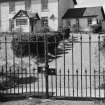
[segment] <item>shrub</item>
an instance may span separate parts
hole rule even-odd
[[[12,42],[12,46],[13,52],[17,57],[25,57],[31,55],[29,56],[33,56],[44,57],[45,53],[45,49],[44,36],[42,35],[37,36],[35,35],[30,35],[30,38],[29,36],[25,34],[26,35],[18,35],[17,37],[13,38]],[[58,45],[59,44],[59,40],[58,37],[55,44],[56,35],[50,36],[49,34],[48,39],[48,52],[52,54],[54,54],[55,50],[55,49]]]
[[[21,35],[18,34],[17,36],[12,39],[12,47],[14,55],[16,55],[18,57],[26,57],[30,55],[30,56],[34,57],[36,56],[41,58],[45,56],[45,42],[44,44],[45,40],[45,37],[43,33],[39,33],[38,35],[32,34],[30,34],[30,35],[26,33],[24,34],[21,33]],[[47,32],[46,35],[47,33],[48,43],[48,53],[53,54],[51,55],[55,55],[55,50],[57,47],[60,41],[64,39],[69,37],[69,35],[66,35],[66,32],[65,35],[60,33],[61,32]]]
[[[91,27],[93,32],[96,33],[102,32],[102,26],[99,24],[95,24],[97,25],[92,25]]]

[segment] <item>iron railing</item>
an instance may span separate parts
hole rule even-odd
[[[20,96],[18,95],[27,96],[33,96],[44,97],[49,98],[50,96],[54,98],[61,98],[61,97],[66,99],[75,98],[88,98],[93,99],[91,98],[105,99],[105,81],[104,56],[104,34],[82,33],[70,33],[68,37],[67,36],[66,38],[64,33],[47,33],[32,35],[35,36],[31,38],[32,34],[28,34],[28,38],[26,42],[26,40],[21,40],[22,38],[23,33],[18,34],[22,36],[20,40],[14,40],[20,43],[17,44],[22,43],[17,47],[20,47],[20,57],[16,57],[16,51],[14,54],[12,49],[11,48],[11,41],[18,36],[15,34],[11,34],[9,35],[5,34],[0,36],[1,37],[0,44],[1,47],[0,52],[0,66],[1,64],[0,73],[0,93],[3,97],[5,95],[9,97],[11,96],[9,95],[13,95]],[[26,47],[26,48],[28,52],[28,56],[24,56],[22,55],[23,53],[24,47]],[[32,54],[34,53],[30,52],[34,49],[36,53],[37,54],[33,55]],[[40,35],[42,39],[38,39],[39,37]],[[22,47],[25,43],[26,45],[27,46]],[[32,43],[34,44],[32,48]],[[31,40],[34,39],[35,37],[35,40]],[[53,35],[56,34],[58,35]]]

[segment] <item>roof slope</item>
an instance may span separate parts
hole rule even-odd
[[[103,7],[89,7],[85,8],[74,8],[67,10],[68,11],[64,14],[63,19],[72,18],[80,18],[85,17],[98,16],[103,18],[104,20],[105,17]]]
[[[40,19],[38,13],[32,13],[28,11],[23,10],[19,10],[15,16],[12,18],[14,19],[21,13],[25,14],[25,16],[27,16],[29,18],[38,19],[39,20]]]

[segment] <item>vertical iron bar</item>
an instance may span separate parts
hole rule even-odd
[[[38,90],[37,89],[38,92],[38,96],[39,94],[39,82],[40,78],[39,77],[39,73],[37,71],[38,81],[38,85],[37,83],[38,87],[37,86]]]
[[[96,70],[94,68],[94,92],[96,98]]]
[[[35,85],[36,79],[35,77],[34,79],[34,96],[35,94]],[[35,76],[35,69],[33,69],[34,74],[34,78]]]
[[[42,77],[41,80],[42,78],[42,92],[43,92],[43,73],[41,77]]]
[[[17,69],[18,75],[18,95],[19,93],[19,75],[21,75],[19,72],[19,68],[20,70],[19,66]]]
[[[60,97],[61,95],[61,68],[59,72],[60,74]]]
[[[74,95],[74,51],[73,46],[74,48],[73,37],[73,33],[72,35],[72,80],[73,92],[73,97]]]
[[[4,70],[2,65],[2,80],[4,80]],[[3,92],[4,94],[4,91]]]
[[[50,97],[49,96],[48,90],[49,91],[48,81],[49,83],[48,78],[48,71],[49,67],[48,62],[48,42],[47,33],[44,33],[44,41],[45,45],[44,43],[45,47],[45,74],[46,86],[46,98]]]
[[[105,97],[105,69],[103,69],[103,77],[104,89],[104,99]]]
[[[15,73],[15,56],[13,52],[13,70]],[[12,39],[14,39],[14,32],[12,35]],[[14,43],[15,43],[15,42],[14,41]],[[15,91],[15,90],[14,89],[14,91]]]
[[[28,35],[28,45],[29,51],[28,49],[29,53],[28,51],[29,55],[29,72],[30,76],[28,77],[32,78],[31,77],[32,73],[31,75],[30,63],[30,46],[31,42],[30,37],[30,32]],[[31,92],[31,79],[30,80],[30,94]],[[26,41],[26,43],[27,43],[27,42]]]
[[[44,81],[43,83],[44,77],[42,75],[42,92],[44,92]]]
[[[91,35],[89,33],[89,59],[90,71],[90,98],[91,96]]]
[[[80,42],[81,46],[80,44],[81,48],[81,97],[83,95],[83,91],[82,82],[82,34],[81,34],[80,38],[81,42],[80,40],[81,44]]]
[[[70,77],[70,72],[68,68],[68,94],[70,97],[70,80],[69,75]]]
[[[66,71],[65,70],[65,43],[64,39],[65,35],[64,37],[65,34],[63,32],[63,47],[64,45],[63,49],[64,59],[63,58],[64,62],[63,60],[64,64],[64,97],[65,95],[65,78],[66,80],[65,75]]]
[[[6,85],[7,83],[7,71],[8,73],[7,68],[7,62],[8,64],[7,59],[7,37],[5,35],[5,53],[6,65]],[[8,89],[7,92],[8,94]]]
[[[36,46],[37,58],[38,59],[39,59],[39,55],[38,52],[39,54],[38,43],[41,43],[37,41],[41,41],[39,40],[38,39],[38,34],[36,34],[36,39],[34,43],[35,45],[36,43]],[[38,79],[39,79],[38,66],[39,62],[38,64],[38,60],[37,60],[37,73]],[[38,85],[37,83],[38,87],[37,86],[38,89],[38,96],[39,94],[39,80],[38,81]]]
[[[78,96],[78,68],[76,71],[77,76],[76,74],[77,78],[77,98]]]
[[[23,64],[22,53],[23,55],[22,49],[22,45],[23,47],[24,43],[22,39],[22,33],[20,33],[21,35],[21,41],[20,39],[21,47],[21,77],[23,80],[23,72],[22,68]],[[23,93],[23,82],[22,84],[22,95]]]
[[[99,98],[100,96],[100,35],[99,33],[98,40],[98,44],[99,56],[98,54],[99,58]]]
[[[57,95],[57,85],[58,87],[57,82],[57,48],[56,43],[57,45],[57,40],[55,36],[55,63],[56,75],[56,97]]]
[[[9,71],[10,74],[9,75],[11,79],[11,66],[9,69],[10,73]],[[11,87],[10,89],[10,95],[11,93]]]
[[[86,91],[86,98],[87,96],[87,70],[85,68],[85,79]]]
[[[25,78],[27,78],[27,70],[25,72]],[[27,92],[27,79],[26,80],[26,94]]]

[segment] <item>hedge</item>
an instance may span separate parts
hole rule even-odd
[[[36,56],[40,57],[44,57],[45,55],[45,48],[44,43],[45,39],[43,38],[45,38],[43,34],[44,33],[42,33],[38,35],[32,34],[28,35],[30,34],[21,34],[15,35],[17,36],[13,38],[12,41],[12,47],[14,55],[16,55],[18,57],[25,57],[29,56],[29,55],[34,57]],[[65,38],[67,38],[67,36],[66,34],[64,38],[63,36],[64,35],[58,32],[53,32],[51,33],[47,33],[48,35],[47,34],[48,38],[48,53],[55,55],[55,50],[59,44],[59,42]]]

